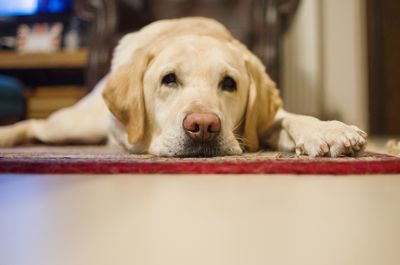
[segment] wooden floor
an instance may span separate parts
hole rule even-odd
[[[13,265],[34,264],[48,265],[97,264],[186,265],[191,264],[240,265],[244,264],[343,265],[400,264],[400,176],[328,176],[252,175],[94,175],[2,175],[0,179],[0,250],[1,264]]]
[[[0,175],[0,264],[11,265],[131,264],[150,265],[263,265],[268,264],[291,265],[400,265],[400,175],[340,176],[318,175],[126,175]],[[382,151],[383,145],[377,142],[370,147],[375,151]]]

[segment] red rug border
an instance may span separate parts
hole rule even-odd
[[[380,154],[375,154],[379,157],[385,158],[388,160],[372,161],[340,161],[336,160],[320,161],[313,161],[307,160],[303,161],[288,159],[274,159],[251,161],[231,161],[217,162],[201,161],[191,162],[187,161],[177,162],[122,161],[76,161],[72,160],[62,161],[32,161],[13,159],[0,159],[0,173],[20,173],[43,174],[328,174],[332,175],[365,174],[393,174],[400,173],[400,158],[392,156]]]

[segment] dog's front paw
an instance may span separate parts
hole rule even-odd
[[[347,125],[338,121],[318,121],[304,130],[302,134],[297,137],[296,146],[296,154],[299,155],[305,154],[313,157],[322,156],[328,156],[332,157],[343,156],[355,156],[361,153],[364,149],[366,145],[366,141],[367,133],[366,133],[357,127],[352,125]]]

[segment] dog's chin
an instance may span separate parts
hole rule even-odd
[[[209,142],[199,142],[187,141],[184,145],[182,149],[177,155],[179,157],[210,157],[226,155],[220,147],[217,141]]]
[[[243,153],[243,151],[240,146],[238,142],[234,139],[218,137],[214,141],[208,142],[195,142],[185,135],[181,137],[175,137],[166,141],[165,138],[159,138],[155,140],[148,150],[149,153],[153,155],[165,157],[205,157],[226,156],[239,155]]]

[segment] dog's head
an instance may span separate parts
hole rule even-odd
[[[208,36],[186,35],[173,38],[156,45],[151,45],[137,50],[131,62],[121,67],[113,73],[103,94],[106,103],[112,113],[125,127],[129,144],[140,146],[145,151],[155,155],[168,156],[208,156],[241,154],[243,149],[255,152],[259,147],[259,139],[264,135],[281,103],[279,96],[274,84],[267,75],[261,61],[236,40],[223,40]]]

